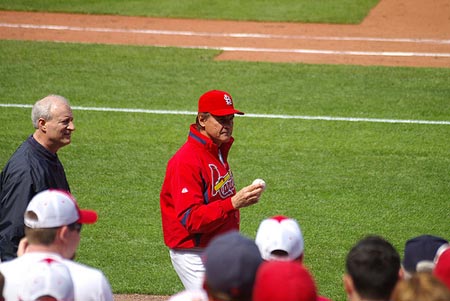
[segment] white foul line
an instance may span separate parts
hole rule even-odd
[[[236,115],[240,117],[260,118],[277,119],[294,119],[311,120],[334,121],[359,122],[389,123],[412,124],[446,125],[450,125],[450,121],[415,120],[395,119],[366,118],[344,117],[318,116],[287,115],[265,114],[256,114],[246,113],[244,116]],[[88,107],[72,106],[73,110],[93,111],[114,112],[138,113],[172,115],[196,115],[198,112],[187,111],[165,110],[153,110],[143,109],[121,108],[95,107]],[[20,104],[0,104],[0,107],[32,108],[32,105]]]
[[[257,34],[259,33],[223,33],[205,32],[183,31],[162,30],[140,29],[125,29],[109,28],[87,27],[52,25],[19,24],[7,23],[0,23],[0,27],[2,27],[36,29],[79,31],[103,32],[118,33],[131,33],[157,35],[168,35],[191,36],[221,37],[242,38],[280,39],[298,39],[307,40],[358,41],[387,42],[410,43],[448,44],[450,44],[450,40],[410,38],[387,38],[365,37],[355,37],[317,36],[295,35]]]
[[[35,29],[65,30],[80,31],[85,31],[108,32],[157,34],[162,35],[218,36],[225,37],[246,37],[269,38],[296,38],[320,40],[348,40],[371,41],[396,42],[427,43],[433,43],[450,44],[450,40],[410,39],[391,39],[342,37],[318,37],[296,36],[273,35],[253,34],[231,33],[206,33],[179,31],[148,30],[118,29],[105,28],[77,27],[49,25],[16,24],[0,23],[0,27],[28,28]],[[289,49],[267,48],[235,47],[205,46],[175,46],[186,49],[198,49],[245,52],[260,52],[283,53],[314,54],[328,55],[359,56],[379,56],[402,57],[423,57],[446,58],[450,57],[450,53],[411,52],[395,52],[355,51],[341,51],[331,50],[309,49]],[[156,47],[176,47],[169,45],[152,45]]]
[[[176,46],[180,48],[220,50],[224,51],[261,52],[288,53],[312,54],[335,55],[343,55],[366,56],[386,56],[409,57],[450,57],[450,53],[440,53],[406,52],[393,52],[357,51],[342,51],[328,50],[306,49],[288,49],[266,48],[235,47],[225,47],[203,46]],[[169,45],[160,45],[160,47],[174,47]]]

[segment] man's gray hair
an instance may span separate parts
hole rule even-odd
[[[46,120],[51,120],[52,118],[51,113],[52,105],[57,101],[62,102],[68,105],[69,105],[69,101],[64,97],[59,95],[55,95],[51,94],[36,102],[33,107],[31,113],[31,117],[33,125],[35,129],[38,129],[38,123],[40,118],[42,118]]]

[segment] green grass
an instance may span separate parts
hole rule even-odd
[[[284,214],[298,219],[304,233],[306,248],[305,260],[315,276],[321,293],[336,301],[345,301],[341,280],[346,253],[357,240],[367,234],[379,234],[389,239],[401,254],[407,238],[425,233],[448,237],[450,181],[450,141],[450,125],[426,125],[237,117],[235,121],[235,144],[231,152],[230,161],[238,188],[248,185],[256,178],[264,178],[269,186],[258,205],[242,209],[242,232],[253,239],[261,219],[277,214]],[[449,85],[450,68],[400,68],[228,62],[212,61],[217,51],[143,47],[0,41],[0,103],[31,104],[51,92],[67,96],[73,106],[195,111],[199,95],[208,89],[217,88],[227,90],[234,96],[236,107],[248,113],[450,121]],[[74,110],[76,130],[72,144],[59,152],[74,194],[82,207],[97,209],[100,218],[97,224],[84,227],[77,260],[102,269],[108,277],[115,293],[172,294],[183,289],[172,267],[162,238],[159,205],[159,194],[167,161],[186,139],[189,124],[194,121],[194,116],[88,111]],[[32,132],[29,109],[0,107],[0,166],[4,165],[17,146]]]
[[[258,0],[251,0],[241,1],[237,0],[225,1],[198,0],[190,1],[167,0],[163,1],[156,0],[122,1],[113,0],[81,1],[70,1],[48,0],[43,1],[23,0],[0,0],[0,9],[9,10],[64,12],[96,14],[106,14],[136,16],[167,17],[178,18],[195,18],[210,19],[268,21],[297,22],[332,23],[360,23],[372,8],[377,4],[379,0],[322,0],[318,1],[304,0],[280,0],[276,1]]]

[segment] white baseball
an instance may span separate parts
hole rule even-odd
[[[264,180],[262,179],[255,179],[252,184],[252,185],[257,184],[261,184],[262,186],[263,192],[266,188],[266,184]]]

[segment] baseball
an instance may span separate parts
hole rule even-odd
[[[252,185],[257,184],[261,184],[262,186],[263,192],[266,188],[266,184],[264,180],[262,179],[255,179],[252,184]]]

